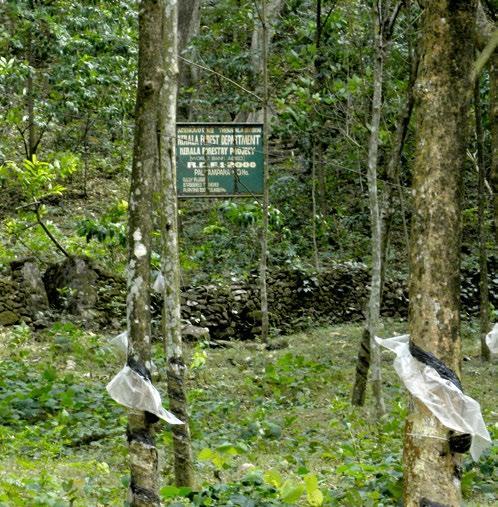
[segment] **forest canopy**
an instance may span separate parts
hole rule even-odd
[[[497,447],[489,444],[497,429],[495,403],[498,289],[496,245],[498,238],[498,5],[496,1],[218,0],[5,0],[0,2],[0,441],[0,505],[267,506],[401,505],[412,506],[494,505],[496,499]],[[475,413],[473,424],[466,424],[469,409]]]

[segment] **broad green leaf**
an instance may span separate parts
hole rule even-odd
[[[177,496],[185,497],[189,495],[192,491],[192,488],[188,487],[179,487]]]
[[[160,494],[162,498],[172,498],[178,496],[179,492],[178,488],[174,486],[164,486],[164,487],[160,489]]]
[[[212,450],[208,448],[204,448],[199,452],[198,457],[198,459],[202,461],[206,461],[212,459],[214,454]]]
[[[310,506],[315,507],[321,507],[323,504],[324,498],[322,492],[318,489],[307,493],[307,499]]]
[[[214,452],[212,458],[211,458],[214,465],[219,469],[229,468],[228,467],[228,463],[227,459],[224,455],[217,452]]]
[[[282,484],[282,478],[280,474],[277,470],[268,470],[263,474],[263,478],[266,483],[276,488],[279,488]]]
[[[279,490],[280,495],[282,500],[287,503],[294,503],[301,497],[305,490],[305,486],[303,484],[295,483],[288,479],[283,484]]]
[[[306,490],[307,498],[308,503],[313,507],[320,507],[323,503],[324,498],[322,493],[319,488],[317,476],[313,474],[309,474],[304,477],[304,481]]]

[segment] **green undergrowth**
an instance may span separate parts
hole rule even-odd
[[[172,487],[171,432],[163,426],[157,438],[163,465],[161,494],[164,505],[264,507],[269,506],[378,506],[399,505],[402,485],[401,446],[407,397],[392,368],[392,355],[383,352],[383,371],[388,414],[376,423],[369,392],[365,408],[352,408],[349,403],[355,356],[362,329],[353,325],[317,329],[278,340],[279,350],[263,351],[255,343],[237,342],[225,349],[188,347],[187,354],[190,365],[189,392],[198,486],[193,490]],[[70,323],[60,323],[35,336],[26,325],[0,330],[0,506],[123,506],[128,482],[125,412],[107,396],[105,385],[122,365],[108,345],[109,337],[85,332]],[[464,327],[464,385],[468,394],[480,400],[490,433],[498,435],[496,401],[497,365],[480,365],[477,332],[470,324]],[[476,465],[466,456],[462,484],[467,506],[495,505],[498,457],[497,446],[487,451]],[[385,322],[384,337],[403,330],[404,323]],[[161,375],[165,364],[158,343],[154,359]],[[156,380],[161,392],[166,393],[163,379]]]

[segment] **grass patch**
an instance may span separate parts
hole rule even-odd
[[[401,446],[407,396],[391,366],[393,356],[383,352],[383,371],[388,415],[376,423],[369,402],[364,409],[352,408],[349,402],[356,352],[361,334],[360,326],[347,325],[312,330],[285,338],[287,347],[272,352],[262,351],[252,342],[234,342],[232,348],[203,350],[198,347],[186,351],[195,368],[190,370],[189,390],[198,486],[195,492],[172,487],[171,432],[164,426],[157,438],[163,461],[162,495],[165,505],[179,505],[260,507],[278,505],[378,506],[400,505],[401,483]],[[0,506],[118,506],[124,504],[127,482],[125,427],[127,414],[106,395],[105,384],[122,367],[107,345],[108,337],[87,333],[68,323],[59,323],[40,335],[33,335],[25,325],[0,331]],[[477,330],[467,324],[463,331],[465,361],[463,381],[467,393],[480,401],[489,430],[496,435],[498,418],[495,408],[497,366],[479,364]],[[466,506],[495,505],[498,453],[496,445],[475,464],[466,456],[463,483]],[[404,323],[385,322],[384,336],[404,331]],[[155,361],[160,371],[164,371],[164,362],[158,345]],[[164,382],[158,379],[158,388],[165,394]]]

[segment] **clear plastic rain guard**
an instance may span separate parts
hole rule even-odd
[[[121,360],[126,361],[128,348],[128,332],[124,331],[113,338],[108,342],[110,346],[114,349],[117,357]],[[157,368],[153,361],[151,361],[151,365],[150,369],[152,376],[157,372]]]
[[[426,406],[435,417],[446,427],[459,433],[469,433],[472,437],[470,452],[474,461],[478,460],[481,454],[491,443],[490,435],[486,428],[481,412],[479,403],[462,392],[450,381],[442,378],[433,367],[424,364],[413,357],[409,349],[409,334],[386,339],[375,337],[376,343],[394,352],[396,357],[393,363],[395,369],[409,392]]]
[[[150,381],[144,378],[126,365],[122,369],[109,383],[106,388],[111,397],[118,403],[132,409],[149,412],[164,420],[170,424],[185,424],[170,412],[163,408],[160,394]],[[128,332],[124,331],[112,339],[109,343],[115,349],[117,354],[121,359],[126,358],[128,345]],[[155,369],[155,364],[151,363],[151,370]]]
[[[164,420],[170,424],[178,425],[183,423],[170,412],[165,410],[162,405],[160,394],[150,381],[145,379],[128,366],[124,366],[120,372],[110,381],[106,388],[111,397],[118,403],[132,409],[149,412]]]
[[[128,332],[124,331],[109,341],[109,345],[114,348],[117,354],[121,358],[126,359],[127,354],[128,342]]]
[[[159,272],[156,277],[154,283],[152,287],[155,292],[161,293],[164,289],[164,278],[161,272]]]
[[[496,354],[498,354],[498,324],[495,324],[490,332],[486,335],[486,339],[485,340],[488,347],[491,353]]]

